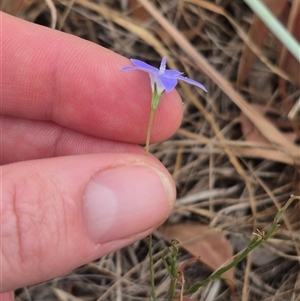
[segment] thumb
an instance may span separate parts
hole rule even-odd
[[[2,261],[2,274],[0,288],[5,291],[39,282],[68,273],[75,268],[108,253],[125,246],[147,235],[162,223],[168,216],[175,200],[175,188],[171,176],[155,158],[136,155],[124,154],[92,154],[88,155],[64,157],[23,162],[2,166],[2,203],[1,207],[2,227],[1,255]]]

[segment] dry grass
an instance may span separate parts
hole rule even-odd
[[[167,54],[169,67],[185,71],[188,76],[202,82],[210,90],[208,94],[182,83],[178,89],[184,101],[184,119],[181,127],[172,139],[156,145],[152,145],[150,149],[164,164],[174,176],[178,190],[178,202],[168,224],[187,221],[205,224],[220,229],[232,244],[236,253],[245,246],[254,229],[267,227],[291,193],[300,195],[299,178],[300,150],[296,143],[299,139],[299,119],[295,116],[292,122],[286,118],[300,94],[299,86],[295,84],[288,71],[280,68],[278,62],[278,42],[270,36],[264,41],[262,48],[254,45],[247,33],[252,21],[252,13],[242,1],[230,0],[135,1],[73,0],[41,0],[15,1],[2,2],[4,10],[28,20],[61,30],[92,41],[128,57],[139,58],[157,66],[162,56]],[[300,204],[295,201],[284,217],[284,222],[274,238],[237,267],[235,278],[236,296],[232,295],[225,283],[215,282],[192,297],[196,300],[271,300],[276,301],[299,300],[300,290]],[[19,300],[149,300],[149,274],[146,239],[80,268],[69,275],[38,285],[22,289],[17,292]],[[160,261],[161,252],[168,244],[158,231],[154,236],[154,248],[157,271],[156,275],[158,300],[166,300],[168,279]],[[209,271],[204,264],[197,263],[187,268],[185,277],[188,284],[207,276]],[[247,45],[256,55],[255,62],[247,74],[241,70],[242,51]],[[241,126],[241,111],[257,128],[257,140],[249,140]],[[275,108],[282,112],[272,123],[266,114],[258,114],[251,104],[261,104],[264,109]],[[278,79],[286,79],[286,98],[278,89]],[[285,123],[293,135],[293,140],[288,140],[287,129],[280,131],[277,121]],[[181,262],[190,256],[183,252]],[[262,141],[258,137],[263,137],[268,143]]]

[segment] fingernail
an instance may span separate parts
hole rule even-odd
[[[175,189],[173,184],[169,178],[162,172],[151,167],[137,165],[132,166],[121,166],[99,172],[88,183],[85,190],[83,200],[83,218],[88,236],[97,243],[102,243],[119,239],[126,238],[160,225],[168,216],[175,200]]]

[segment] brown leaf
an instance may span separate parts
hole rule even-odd
[[[188,223],[182,223],[170,226],[163,226],[158,230],[170,241],[174,238],[181,242],[180,246],[187,250],[191,254],[196,257],[201,257],[198,259],[208,266],[214,271],[220,267],[233,256],[233,253],[231,245],[222,233],[207,226],[203,225]],[[231,279],[226,282],[230,288],[233,288],[233,281],[229,281],[234,279],[234,270],[232,269],[222,275],[227,279]]]
[[[237,81],[237,87],[242,86],[245,82],[247,78],[256,56],[249,47],[245,45],[240,61],[238,72]],[[251,39],[258,47],[262,47],[263,43],[269,32],[268,28],[264,24],[256,15],[254,15],[252,24],[248,32],[248,34]],[[284,11],[288,3],[288,0],[265,0],[263,1],[266,5],[273,13],[277,17],[281,15]]]
[[[281,69],[287,72],[300,87],[300,65],[296,58],[285,48],[283,48],[281,54],[280,61],[279,65]],[[300,0],[295,0],[292,5],[287,24],[287,28],[292,35],[294,36],[297,41],[300,41],[300,33],[299,29],[300,19]],[[286,95],[285,86],[286,80],[282,78],[279,78],[279,84],[281,97],[285,99]]]
[[[136,0],[130,0],[129,3],[129,7],[132,12],[131,16],[133,20],[134,20],[138,23],[142,23],[148,21],[150,17],[149,13],[142,7],[140,6]]]
[[[270,108],[266,109],[263,105],[253,104],[251,106],[259,115],[263,116],[283,131],[285,136],[290,142],[294,142],[296,138],[296,134],[293,131],[292,123],[289,121],[284,122],[280,121],[282,113],[278,110],[274,108]],[[261,133],[248,118],[242,111],[239,119],[241,124],[241,129],[245,140],[248,141],[260,143],[271,144]]]

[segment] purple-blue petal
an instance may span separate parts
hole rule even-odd
[[[122,68],[121,71],[134,70],[139,70],[139,68],[134,66],[126,66]]]
[[[158,77],[164,87],[166,92],[169,92],[175,88],[178,82],[178,80],[176,78],[172,77],[166,77],[163,75],[162,75],[158,76]]]
[[[176,70],[164,69],[166,61],[165,56],[162,60],[160,69],[154,67],[142,61],[135,59],[130,59],[134,66],[127,66],[122,68],[121,71],[133,70],[137,70],[145,72],[150,75],[152,88],[155,82],[157,85],[157,87],[162,93],[163,89],[167,92],[169,92],[175,88],[178,83],[178,80],[181,80],[187,83],[198,87],[207,92],[206,88],[203,85],[196,81],[187,77],[182,76],[183,73]]]
[[[175,77],[179,80],[181,80],[189,84],[196,86],[200,88],[206,92],[207,92],[207,89],[204,87],[205,86],[196,81],[192,79],[186,78],[188,77],[180,76]]]
[[[182,75],[183,73],[176,70],[167,69],[167,71],[166,69],[163,75],[166,77],[176,77]]]
[[[135,66],[126,66],[122,68],[121,71],[134,70],[142,71],[147,73],[150,74],[154,74],[152,75],[157,76],[158,71],[157,73],[156,71],[154,72],[152,71],[147,69]]]
[[[159,71],[158,68],[156,68],[142,61],[135,59],[130,59],[131,61],[134,65],[142,70],[147,71],[149,71],[153,73],[157,73],[157,75]]]

